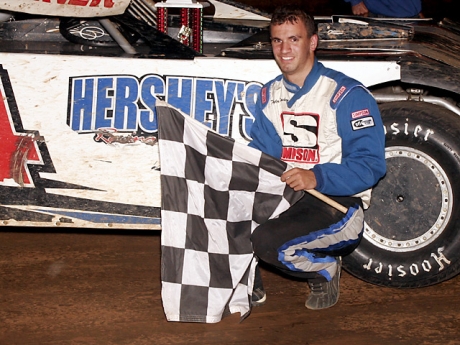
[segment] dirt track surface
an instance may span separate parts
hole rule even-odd
[[[92,233],[46,233],[0,232],[0,345],[42,345],[91,344],[100,345],[123,344],[301,344],[306,345],[335,344],[346,345],[411,344],[460,344],[460,277],[428,288],[409,290],[390,289],[367,284],[344,272],[341,282],[341,298],[335,307],[321,311],[311,311],[303,307],[307,291],[305,283],[289,280],[265,269],[262,270],[268,296],[267,304],[254,309],[249,317],[239,324],[239,314],[232,315],[215,324],[201,324],[166,322],[161,304],[160,259],[160,236],[157,232],[100,234]]]

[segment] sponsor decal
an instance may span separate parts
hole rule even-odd
[[[261,100],[262,104],[266,104],[267,100],[267,87],[264,87],[261,92]]]
[[[99,142],[103,142],[107,144],[112,144],[117,143],[122,144],[126,144],[143,143],[152,146],[157,143],[157,138],[153,136],[146,136],[148,137],[134,135],[130,134],[125,134],[117,135],[117,129],[113,128],[100,128],[97,133],[94,137],[94,141]]]
[[[123,199],[117,202],[112,199],[108,202],[103,199],[93,199],[89,193],[97,191],[104,195],[105,190],[99,190],[79,184],[72,183],[73,179],[53,179],[51,174],[56,174],[56,170],[46,143],[46,137],[42,136],[39,131],[24,128],[7,71],[0,66],[0,140],[1,144],[0,157],[0,219],[3,225],[9,225],[11,220],[13,225],[44,226],[100,227],[115,226],[125,228],[157,228],[160,223],[160,208],[129,202]],[[127,135],[113,139],[113,132],[106,128],[100,134],[100,140],[112,141],[141,142],[148,145],[153,145],[150,139]],[[80,197],[69,196],[59,192],[65,190],[79,190]],[[72,157],[68,157],[69,164],[72,164]],[[42,173],[46,173],[46,177],[41,177]],[[64,150],[67,143],[63,143]]]
[[[369,116],[364,118],[351,121],[352,128],[354,131],[370,127],[371,127],[375,126],[373,117]]]
[[[342,86],[338,91],[334,97],[333,98],[333,103],[335,104],[338,100],[343,94],[345,92],[346,88],[345,86]]]
[[[353,119],[359,118],[361,117],[370,115],[370,113],[368,109],[362,109],[364,110],[360,110],[352,113],[351,115]]]
[[[283,128],[283,147],[281,160],[304,163],[319,163],[320,158],[319,155],[318,136],[319,114],[283,112],[281,116]]]
[[[41,14],[49,16],[60,16],[91,17],[110,16],[124,13],[130,2],[130,0],[1,0],[1,6],[2,10],[14,11],[17,12],[35,14]]]
[[[27,131],[23,128],[8,75],[6,71],[0,68],[0,140],[1,144],[0,167],[0,185],[15,186],[33,186],[33,180],[29,168],[29,164],[43,164],[43,162],[36,142],[40,139],[39,133],[35,131]]]
[[[289,147],[283,147],[282,154],[282,160],[287,161],[292,161],[304,163],[319,163],[319,154],[318,149],[299,148]]]
[[[59,5],[65,5],[84,6],[97,7],[102,5],[102,7],[107,8],[111,8],[115,5],[114,4],[113,0],[53,0],[55,1],[49,0],[33,0],[36,1],[46,3],[56,3]]]
[[[211,128],[222,135],[234,138],[240,136],[244,139],[250,140],[249,134],[254,118],[256,100],[261,88],[261,83],[208,78],[173,76],[163,76],[151,74],[139,78],[129,75],[106,75],[75,77],[71,77],[67,123],[74,131],[82,134],[87,133],[96,133],[95,139],[103,143],[130,141],[134,140],[152,142],[152,135],[156,136],[158,128],[155,112],[156,100],[163,100]],[[239,133],[234,133],[235,129],[233,125],[237,120]],[[123,134],[124,139],[116,138],[116,134]],[[131,137],[126,137],[126,133],[130,133]]]

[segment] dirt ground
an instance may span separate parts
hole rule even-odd
[[[4,228],[0,235],[0,345],[68,345],[93,344],[97,345],[190,344],[270,344],[336,345],[460,344],[460,276],[432,287],[410,290],[392,289],[371,285],[344,273],[341,282],[341,296],[337,306],[321,311],[309,311],[304,306],[307,289],[303,282],[289,280],[266,269],[262,270],[268,296],[266,305],[254,309],[249,317],[240,323],[238,314],[232,315],[215,324],[179,323],[166,321],[161,304],[160,259],[160,232],[69,233],[20,232],[16,229]]]
[[[303,307],[308,288],[304,282],[289,280],[263,267],[262,272],[268,295],[267,303],[263,307],[255,308],[247,319],[240,323],[239,315],[232,315],[215,324],[174,323],[166,321],[161,304],[160,259],[160,232],[119,232],[103,233],[89,232],[71,233],[47,232],[43,229],[28,231],[3,227],[0,231],[0,345],[71,345],[226,344],[355,345],[447,345],[460,344],[460,276],[428,288],[400,290],[371,285],[344,273],[341,282],[341,295],[338,305],[324,311],[311,311]],[[303,3],[314,15],[327,15],[348,12],[342,0],[312,1],[291,0]],[[424,1],[424,12],[430,16],[441,16],[449,11],[452,1]],[[270,11],[278,4],[273,0],[243,0],[242,2]]]

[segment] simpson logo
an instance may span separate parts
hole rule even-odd
[[[352,113],[351,115],[353,119],[359,118],[364,116],[368,116],[370,113],[368,109],[362,109],[364,110],[360,110]]]
[[[372,127],[375,125],[373,117],[368,117],[360,119],[352,121],[351,122],[352,128],[354,131],[370,127]]]
[[[305,163],[319,163],[319,153],[318,149],[301,148],[289,147],[284,147],[282,151],[282,160],[289,161],[293,161]]]
[[[340,97],[345,92],[346,88],[345,86],[342,86],[338,91],[334,97],[333,99],[333,103],[336,103]]]
[[[286,161],[290,161],[306,163],[319,163],[318,136],[319,117],[317,114],[305,113],[296,114],[296,113],[285,112],[282,113],[283,129],[283,142],[282,159]]]

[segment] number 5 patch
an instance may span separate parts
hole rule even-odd
[[[371,127],[375,126],[373,117],[369,116],[364,118],[351,121],[352,128],[354,131],[370,127]]]

